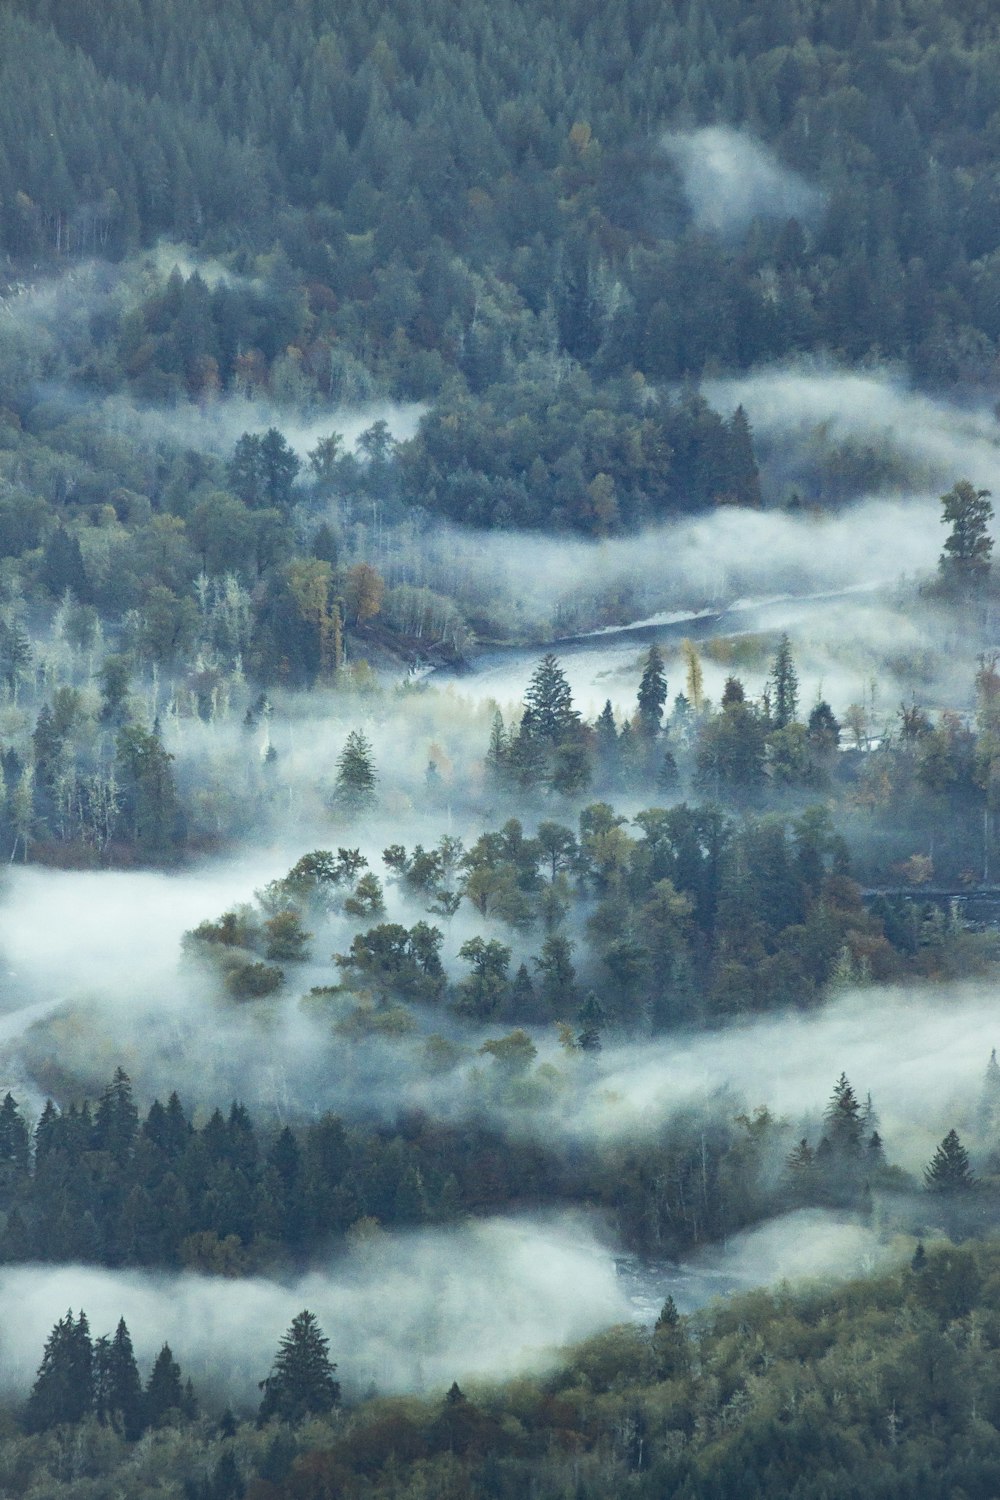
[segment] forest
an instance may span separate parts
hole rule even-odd
[[[982,0],[713,0],[471,3],[244,0],[0,1],[0,1500],[521,1500],[754,1500],[983,1500],[1000,1489],[1000,1074],[995,986],[1000,952],[1000,589],[993,498],[1000,490],[1000,20]]]

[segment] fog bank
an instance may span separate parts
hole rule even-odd
[[[378,1235],[321,1268],[283,1284],[262,1278],[231,1280],[193,1275],[113,1271],[85,1266],[0,1268],[0,1392],[23,1396],[35,1376],[45,1338],[69,1306],[86,1311],[93,1335],[113,1331],[120,1315],[127,1321],[144,1374],[165,1340],[200,1394],[252,1408],[260,1401],[257,1383],[267,1375],[279,1341],[299,1310],[314,1311],[327,1337],[346,1393],[359,1396],[373,1384],[382,1391],[444,1390],[452,1381],[477,1377],[503,1379],[525,1369],[542,1369],[556,1362],[559,1348],[631,1315],[625,1288],[616,1276],[613,1261],[584,1222],[566,1216],[536,1221],[500,1219],[395,1238]]]
[[[823,201],[822,193],[799,174],[784,166],[767,145],[740,131],[724,126],[710,126],[688,132],[665,134],[660,145],[681,170],[684,189],[697,229],[727,237],[741,234],[755,218],[784,219],[794,217],[807,220],[819,212]]]

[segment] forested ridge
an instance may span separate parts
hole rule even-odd
[[[173,289],[174,312],[158,298],[129,313],[113,338],[105,320],[90,378],[165,399],[225,387],[353,399],[371,389],[440,403],[405,470],[410,496],[440,513],[486,525],[568,526],[591,534],[716,500],[756,503],[747,455],[702,431],[710,418],[689,404],[665,421],[655,402],[639,421],[643,387],[810,353],[846,360],[897,358],[934,387],[988,383],[995,372],[1000,211],[990,144],[997,127],[997,29],[985,13],[920,4],[786,6],[765,18],[722,3],[665,10],[618,4],[595,17],[509,5],[479,13],[430,7],[379,13],[325,7],[112,5],[93,13],[62,5],[4,6],[5,107],[11,112],[0,159],[3,241],[13,267],[94,255],[120,257],[165,235],[228,257],[232,271],[271,282],[263,327],[259,291],[239,282],[210,291],[198,276]],[[730,219],[706,220],[663,133],[722,126],[742,131],[777,152],[773,177]],[[747,164],[727,137],[728,173],[716,187],[725,205]],[[800,174],[799,215],[782,211],[781,170]],[[177,337],[164,349],[157,334],[178,316]],[[687,453],[709,438],[712,457]]]
[[[532,318],[554,318],[560,347],[585,363],[667,379],[700,372],[706,361],[736,365],[805,348],[908,356],[930,379],[987,372],[995,334],[992,257],[1000,241],[991,144],[997,121],[997,27],[987,8],[954,4],[789,4],[764,16],[723,0],[669,9],[619,2],[595,17],[582,8],[398,6],[374,16],[363,7],[247,5],[111,4],[94,11],[59,3],[6,6],[6,105],[21,128],[4,132],[3,194],[9,252],[59,250],[60,223],[82,249],[89,230],[120,252],[163,233],[211,246],[281,244],[298,272],[340,302],[332,327],[373,343],[401,342],[455,364],[442,342],[471,329],[454,295],[471,272],[493,281]],[[694,228],[658,134],[678,125],[746,127],[819,186],[828,200],[815,228],[763,221],[745,245],[722,246]],[[476,310],[479,359],[495,363],[509,334],[502,304]],[[361,285],[340,285],[345,237],[375,237]],[[379,284],[397,314],[381,333],[371,303]],[[417,277],[439,282],[437,305],[422,308]],[[446,247],[460,262],[450,274],[441,257]]]
[[[907,1264],[842,1288],[805,1287],[751,1295],[683,1320],[669,1298],[653,1330],[618,1326],[567,1352],[558,1367],[502,1387],[452,1385],[444,1397],[372,1399],[345,1413],[331,1407],[332,1372],[322,1344],[316,1361],[303,1346],[318,1335],[298,1318],[283,1340],[269,1384],[313,1403],[304,1420],[239,1424],[231,1416],[198,1419],[167,1346],[143,1394],[124,1322],[109,1345],[131,1381],[112,1384],[100,1416],[78,1412],[74,1425],[5,1440],[0,1477],[7,1492],[58,1497],[110,1492],[110,1485],[190,1500],[359,1500],[363,1496],[519,1497],[528,1485],[540,1497],[675,1496],[680,1500],[723,1500],[735,1493],[762,1500],[775,1496],[935,1500],[947,1494],[989,1495],[996,1483],[997,1250],[992,1246],[918,1248]],[[60,1320],[46,1348],[48,1368],[81,1331],[90,1339],[86,1316]],[[137,1445],[133,1436],[146,1410],[155,1426]],[[35,1391],[51,1400],[42,1365]],[[28,1413],[44,1409],[34,1395]]]

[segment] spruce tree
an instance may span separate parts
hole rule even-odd
[[[962,1144],[956,1131],[952,1128],[944,1138],[924,1172],[926,1191],[944,1194],[969,1192],[977,1186],[976,1181],[971,1171],[968,1154]]]
[[[75,1323],[71,1309],[56,1324],[46,1343],[41,1364],[24,1412],[24,1427],[30,1433],[39,1433],[59,1425],[77,1423],[92,1412],[94,1404],[94,1353],[86,1315],[81,1311]]]
[[[138,1132],[138,1111],[134,1101],[130,1079],[122,1068],[118,1066],[111,1083],[106,1086],[97,1107],[93,1129],[93,1145],[95,1149],[106,1151],[120,1164],[124,1163],[132,1153]]]
[[[258,1426],[275,1417],[296,1424],[308,1415],[326,1413],[339,1403],[341,1386],[334,1376],[336,1366],[328,1357],[328,1342],[312,1312],[304,1309],[293,1321],[281,1342],[270,1374],[260,1385],[263,1395],[258,1414]]]
[[[179,1364],[174,1360],[169,1344],[164,1343],[153,1365],[144,1394],[144,1416],[146,1425],[153,1427],[160,1426],[172,1411],[181,1412],[184,1398]]]
[[[371,744],[361,730],[352,730],[349,734],[337,762],[338,770],[334,795],[335,804],[351,813],[358,813],[368,810],[374,805],[377,780]]]
[[[638,707],[638,727],[642,735],[651,740],[657,736],[661,728],[664,706],[667,696],[667,682],[664,670],[664,659],[656,643],[649,646],[637,695]]]
[[[984,1076],[978,1111],[978,1121],[980,1129],[986,1134],[995,1134],[1000,1126],[1000,1065],[997,1060],[996,1048],[991,1053]],[[0,1113],[0,1122],[2,1122],[2,1113]]]
[[[535,670],[524,696],[524,702],[531,711],[531,729],[535,736],[552,744],[558,744],[579,725],[580,717],[572,702],[572,695],[567,679],[554,654],[548,652]]]
[[[30,1135],[17,1103],[8,1091],[0,1108],[0,1171],[18,1175],[27,1171],[29,1158]]]
[[[843,1072],[835,1085],[833,1094],[825,1112],[826,1138],[832,1150],[842,1157],[856,1157],[860,1151],[862,1140],[861,1108],[853,1089]]]
[[[114,1337],[110,1340],[103,1338],[96,1343],[94,1362],[95,1409],[99,1418],[117,1428],[128,1441],[136,1440],[143,1430],[145,1413],[142,1388],[131,1339],[124,1319],[120,1319]]]
[[[796,719],[798,700],[798,680],[787,634],[782,634],[772,665],[770,679],[773,728],[783,729]]]

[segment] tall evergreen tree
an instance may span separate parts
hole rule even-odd
[[[997,1059],[995,1047],[991,1052],[985,1073],[979,1102],[978,1117],[979,1128],[986,1134],[992,1135],[1000,1129],[1000,1064]],[[4,1116],[0,1111],[0,1127]]]
[[[131,1338],[123,1317],[121,1318],[112,1340],[99,1340],[100,1354],[95,1347],[95,1406],[98,1416],[114,1425],[129,1442],[139,1437],[145,1425],[143,1394]]]
[[[375,803],[377,778],[371,744],[361,730],[352,730],[349,734],[337,762],[338,769],[334,795],[336,805],[353,814],[369,810]]]
[[[28,1128],[12,1095],[8,1091],[0,1107],[0,1171],[16,1175],[23,1174],[27,1169],[29,1160],[30,1138]]]
[[[173,1357],[170,1346],[165,1343],[157,1356],[149,1376],[143,1398],[145,1424],[152,1427],[160,1426],[174,1410],[179,1413],[183,1410],[184,1400],[180,1367]]]
[[[641,734],[652,741],[659,733],[668,690],[662,654],[655,642],[648,648],[638,692],[638,726]]]
[[[824,1116],[826,1124],[825,1137],[833,1151],[841,1157],[856,1157],[861,1150],[862,1134],[861,1107],[854,1091],[846,1076],[843,1072],[837,1082]]]
[[[554,654],[547,652],[534,672],[524,696],[525,707],[531,711],[531,733],[538,738],[556,746],[580,725],[580,716],[572,702],[572,694],[564,672]]]
[[[71,1309],[56,1324],[46,1343],[41,1364],[24,1411],[24,1426],[29,1433],[38,1433],[59,1425],[78,1423],[94,1409],[94,1352],[86,1316],[82,1310],[74,1323]]]
[[[274,1417],[295,1424],[309,1415],[326,1413],[339,1403],[340,1386],[334,1375],[336,1366],[328,1356],[329,1342],[323,1334],[314,1315],[306,1309],[295,1317],[280,1343],[271,1373],[259,1384],[263,1394],[258,1413],[258,1426]]]
[[[930,1192],[945,1194],[970,1192],[977,1184],[971,1170],[968,1154],[955,1130],[951,1129],[938,1147],[931,1161],[924,1171],[925,1188]]]
[[[120,1163],[125,1162],[133,1151],[139,1128],[138,1110],[135,1104],[130,1079],[122,1068],[117,1067],[112,1081],[103,1090],[94,1118],[93,1143],[95,1149],[107,1151]]]
[[[796,719],[798,700],[798,680],[787,634],[782,634],[772,665],[770,678],[772,721],[776,729],[784,728]]]

